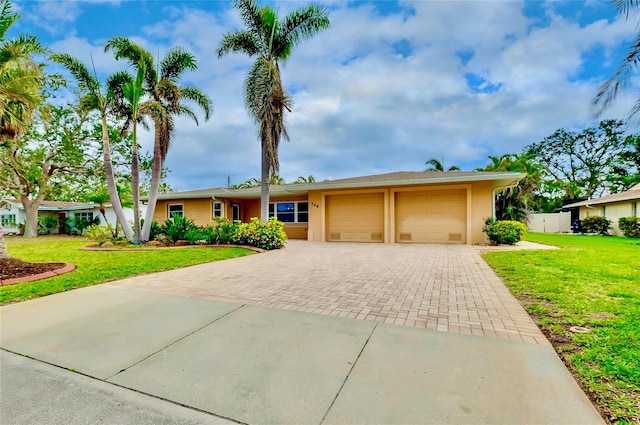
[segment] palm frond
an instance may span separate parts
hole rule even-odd
[[[230,52],[237,52],[244,53],[251,57],[258,54],[260,51],[260,45],[258,40],[255,35],[247,31],[237,31],[239,32],[224,34],[217,52],[219,58]]]
[[[213,104],[210,98],[203,91],[198,88],[190,86],[180,87],[182,98],[193,102],[201,108],[205,114],[205,121],[209,119],[213,110]]]
[[[302,39],[310,38],[319,32],[330,27],[330,23],[327,8],[311,4],[307,8],[294,11],[287,15],[274,45],[274,50],[276,56],[281,59],[286,59],[289,55],[292,48],[299,44]]]
[[[72,75],[76,79],[81,90],[95,94],[100,91],[100,83],[89,71],[85,65],[76,58],[68,54],[55,54],[50,57],[55,62],[64,66]]]
[[[175,80],[181,77],[186,70],[197,70],[197,60],[194,55],[182,48],[177,47],[170,50],[162,60],[160,66],[160,79]]]
[[[257,34],[261,34],[262,22],[260,11],[261,11],[256,1],[254,0],[234,0],[233,3],[234,7],[239,11],[240,15],[244,22],[250,33]]]

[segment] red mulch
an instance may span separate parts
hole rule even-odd
[[[65,263],[32,263],[12,258],[7,259],[0,259],[0,280],[5,280],[30,276],[59,269],[65,265]]]

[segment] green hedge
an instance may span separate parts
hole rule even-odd
[[[606,217],[598,216],[590,216],[581,220],[580,225],[583,233],[595,233],[603,235],[608,235],[611,228],[612,221],[607,219]]]
[[[623,233],[626,237],[636,238],[640,238],[640,217],[621,217],[618,221],[618,227]]]
[[[492,218],[485,219],[485,223],[483,230],[487,235],[492,244],[505,244],[512,245],[520,241],[522,237],[527,231],[527,226],[521,222],[508,220],[500,221],[496,221]]]

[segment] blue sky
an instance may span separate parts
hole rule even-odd
[[[523,146],[539,141],[559,128],[578,130],[598,124],[590,114],[590,102],[601,84],[618,66],[634,37],[637,23],[618,18],[613,4],[602,1],[399,1],[318,1],[327,7],[333,27],[300,44],[282,69],[283,83],[294,96],[294,109],[285,119],[292,141],[280,144],[281,175],[288,181],[312,174],[319,180],[398,171],[424,170],[426,159],[435,158],[468,171],[488,164],[488,156],[521,151]],[[195,53],[200,68],[184,77],[183,83],[197,85],[213,99],[215,110],[211,119],[198,125],[180,117],[167,164],[171,171],[166,181],[177,191],[226,185],[230,174],[232,185],[260,175],[260,150],[256,130],[243,105],[243,83],[250,59],[234,53],[219,60],[215,53],[223,33],[239,29],[242,23],[228,1],[31,0],[13,2],[22,17],[15,32],[36,34],[53,51],[71,53],[89,65],[92,56],[101,77],[127,66],[102,50],[110,36],[126,35],[159,57],[176,45]],[[602,118],[625,118],[640,84],[634,75],[628,91]],[[268,2],[283,15],[307,2]],[[149,148],[151,137],[146,133],[142,138],[143,148]],[[636,123],[628,131],[638,132]]]

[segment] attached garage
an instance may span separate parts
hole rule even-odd
[[[396,235],[396,242],[411,243],[466,243],[467,225],[467,198],[466,189],[448,189],[446,190],[436,190],[397,192],[395,199]]]
[[[327,230],[326,240],[331,241],[360,242],[384,242],[384,193],[369,193],[367,194],[336,195],[326,196],[326,218]]]

